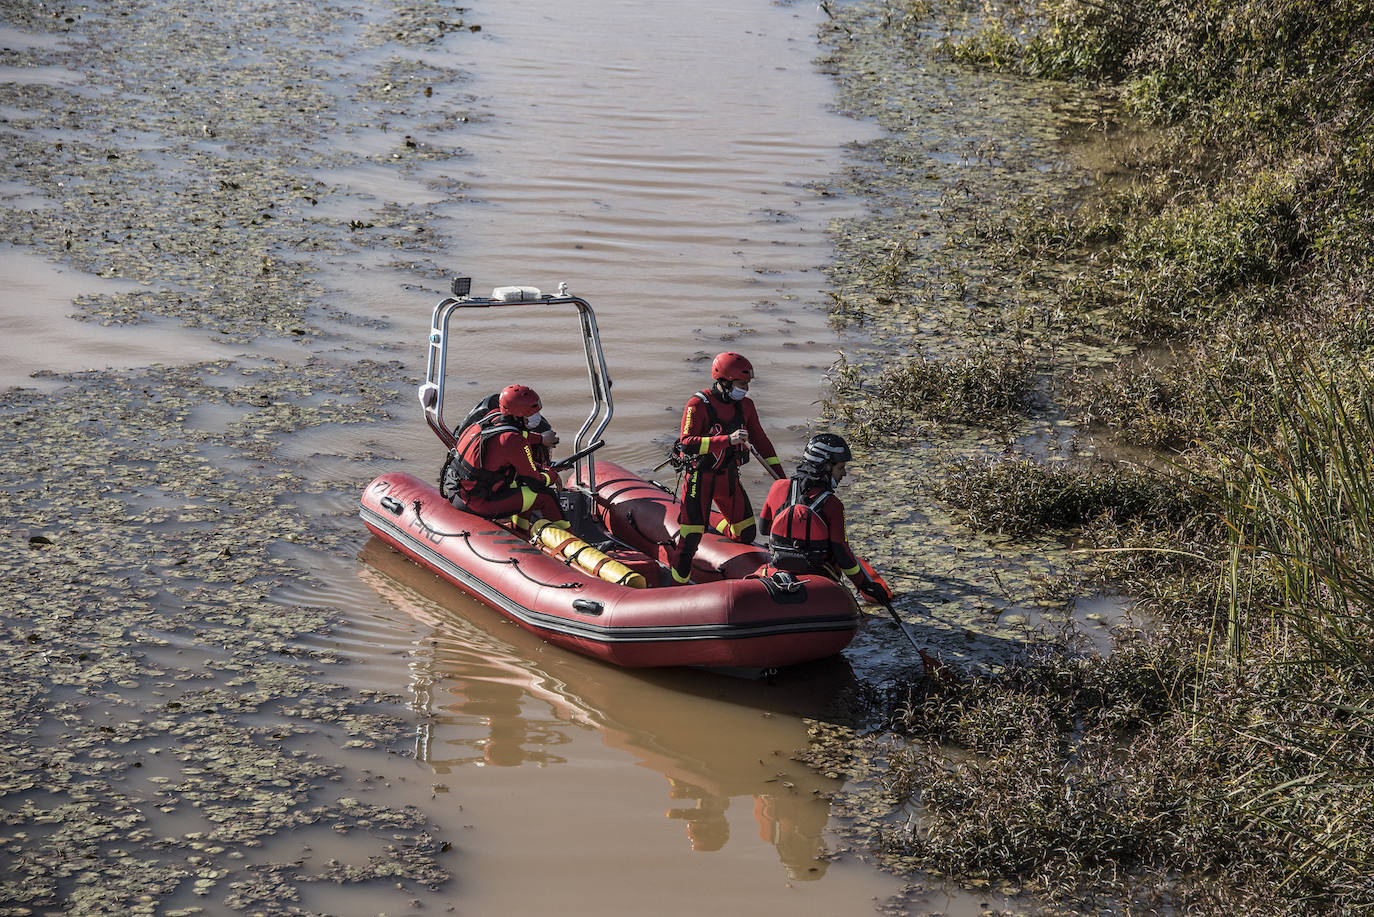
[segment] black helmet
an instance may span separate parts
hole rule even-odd
[[[801,461],[818,465],[833,464],[852,461],[852,454],[846,442],[841,436],[831,433],[822,433],[814,436],[809,440],[802,454]]]

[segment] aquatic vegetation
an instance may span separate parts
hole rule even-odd
[[[1268,341],[1247,336],[1244,323],[1228,319],[1203,341],[1162,350],[1143,351],[1138,358],[1108,373],[1095,370],[1076,370],[1060,386],[1065,410],[1087,429],[1108,429],[1120,443],[1177,452],[1194,449],[1204,437],[1229,439],[1242,438],[1251,430],[1271,430],[1275,420],[1269,403],[1237,396],[1261,390],[1269,374]]]
[[[387,753],[404,733],[401,698],[349,691],[324,674],[342,659],[313,643],[339,613],[272,601],[273,591],[303,576],[274,546],[307,541],[321,551],[341,551],[352,536],[349,524],[324,525],[290,509],[291,494],[319,488],[275,454],[285,436],[317,425],[376,421],[394,397],[395,365],[310,363],[243,368],[227,362],[126,374],[76,373],[58,397],[12,388],[0,402],[8,444],[0,470],[0,514],[13,549],[2,560],[7,591],[1,622],[13,651],[7,654],[0,755],[9,763],[0,784],[0,841],[14,864],[0,883],[0,897],[14,908],[128,911],[155,902],[297,900],[312,867],[273,861],[285,852],[270,841],[315,826],[361,839],[383,828],[393,844],[374,843],[371,864],[333,881],[407,880],[431,887],[447,878],[427,815],[350,802],[345,768],[320,752],[335,744]],[[205,406],[225,406],[235,417],[216,431],[196,426]]]
[[[8,864],[0,888],[5,913],[202,913],[226,908],[276,914],[310,908],[312,883],[347,883],[403,906],[446,881],[445,850],[428,812],[367,802],[365,766],[379,768],[403,753],[411,712],[399,697],[345,687],[340,654],[319,638],[340,622],[338,610],[278,600],[283,589],[305,596],[317,587],[296,548],[351,557],[358,533],[351,509],[360,473],[334,482],[282,452],[291,437],[329,425],[379,423],[404,387],[399,364],[302,354],[292,361],[248,357],[170,368],[41,375],[53,392],[14,388],[0,394],[0,528],[7,540],[0,625],[8,639],[0,714],[0,845]],[[0,209],[0,241],[42,253],[72,269],[127,282],[77,303],[82,319],[111,325],[174,320],[231,342],[325,338],[334,323],[384,327],[383,317],[344,315],[330,305],[318,275],[320,257],[379,250],[429,253],[436,244],[416,212],[354,200],[319,177],[335,166],[369,164],[369,154],[329,152],[334,134],[368,135],[414,100],[460,77],[453,70],[355,54],[359,11],[327,3],[197,7],[115,2],[76,10],[7,5],[6,25],[70,37],[8,53],[6,63],[88,75],[89,83],[9,84],[0,175],[17,190]],[[425,45],[463,22],[449,3],[376,8],[362,27],[368,42]],[[393,146],[370,156],[397,169],[458,154],[433,138],[398,135]],[[317,493],[338,510],[300,508]],[[347,862],[325,852],[345,844]]]
[[[844,424],[852,440],[865,445],[900,435],[920,421],[955,422],[997,427],[1013,423],[1033,406],[1039,377],[1035,357],[1023,351],[995,353],[986,348],[967,355],[940,359],[917,355],[889,362],[873,378],[842,360],[832,371],[832,388],[826,405],[830,413]]]
[[[1123,589],[1154,619],[1147,630],[1123,630],[1111,655],[1087,654],[1075,634],[1035,643],[998,671],[967,669],[961,679],[913,684],[889,718],[910,741],[854,756],[886,776],[883,793],[864,793],[856,829],[880,841],[893,868],[1031,888],[1088,910],[1184,909],[1197,913],[1318,914],[1369,908],[1374,703],[1369,674],[1369,443],[1373,438],[1368,381],[1374,212],[1368,87],[1374,84],[1374,15],[1365,3],[1045,2],[943,7],[918,29],[888,25],[894,45],[940,33],[938,54],[983,73],[1066,79],[1108,94],[1092,127],[1138,138],[1119,147],[1094,191],[1038,189],[969,181],[966,195],[944,196],[903,282],[858,261],[852,276],[883,290],[884,302],[846,288],[844,303],[883,330],[888,353],[839,365],[836,388],[876,395],[885,365],[902,361],[910,347],[882,316],[915,302],[918,317],[897,326],[942,358],[968,359],[972,330],[1004,332],[1011,304],[1036,317],[1030,337],[1000,336],[1004,353],[1030,339],[1048,382],[1043,396],[1111,453],[1120,445],[1168,450],[1127,467],[1079,460],[1050,463],[1003,438],[1007,458],[992,456],[987,439],[944,440],[954,457],[922,484],[979,530],[1010,533],[1009,551],[1050,530],[1072,539],[1081,565],[1060,567],[1054,596],[1092,584]],[[890,155],[913,197],[939,175]],[[838,405],[835,414],[865,430],[881,407]],[[898,462],[891,438],[870,437],[873,453]],[[890,232],[888,241],[909,237],[913,223]],[[952,341],[962,317],[969,335]],[[939,309],[952,298],[966,311]]]
[[[938,485],[941,498],[965,513],[966,522],[977,530],[1021,534],[1048,529],[1066,530],[1119,525],[1137,521],[1154,527],[1171,530],[1208,512],[1209,502],[1204,494],[1180,488],[1179,482],[1171,475],[1147,469],[1135,469],[1113,463],[1048,465],[1032,460],[975,458],[958,461]]]

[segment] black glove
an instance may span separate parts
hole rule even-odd
[[[880,604],[889,604],[892,600],[892,596],[888,590],[880,583],[873,581],[868,581],[859,587],[859,591]]]

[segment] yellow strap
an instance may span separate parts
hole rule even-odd
[[[851,568],[844,568],[840,571],[846,576],[852,576],[858,573],[862,567],[857,563]]]
[[[700,534],[705,532],[705,526],[701,525],[685,524],[687,525],[679,525],[679,533],[682,535]]]

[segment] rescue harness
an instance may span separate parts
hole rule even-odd
[[[450,452],[441,472],[441,494],[450,500],[460,492],[463,482],[472,482],[463,497],[485,499],[490,498],[498,491],[510,488],[516,481],[516,468],[508,464],[499,471],[484,469],[482,458],[487,441],[504,432],[524,432],[518,425],[500,422],[501,415],[492,413],[463,430],[456,445]]]
[[[827,523],[819,513],[819,508],[834,492],[827,487],[809,501],[804,498],[805,489],[802,478],[794,478],[790,481],[787,499],[774,517],[770,527],[769,544],[772,565],[781,570],[796,574],[817,571],[831,561],[830,531]]]
[[[669,462],[675,470],[693,473],[697,471],[718,471],[747,464],[750,459],[749,450],[730,445],[717,457],[701,453],[688,455],[679,439],[672,447]],[[707,414],[708,424],[707,435],[730,435],[744,427],[744,411],[736,406],[733,418],[727,422],[722,422],[709,395],[709,389],[694,393],[693,398],[701,401]]]

